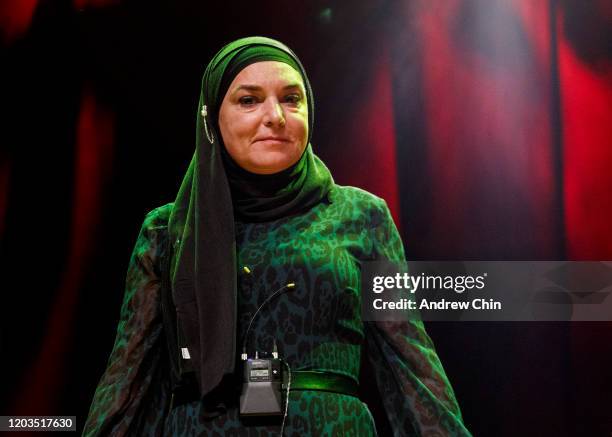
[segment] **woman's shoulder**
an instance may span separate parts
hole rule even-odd
[[[174,203],[172,202],[161,206],[160,206],[148,212],[145,216],[143,224],[143,228],[148,229],[156,229],[168,227],[167,226],[173,207]]]
[[[142,223],[138,240],[138,245],[142,246],[142,250],[149,250],[153,246],[160,246],[167,236],[168,234],[168,224],[174,203],[169,203],[147,212]]]
[[[345,214],[349,214],[355,221],[365,221],[364,225],[368,227],[375,227],[393,220],[385,200],[363,189],[351,186],[334,185],[334,187],[330,192],[330,203],[334,205]]]
[[[136,244],[135,250],[135,254],[142,257],[148,256],[153,260],[157,259],[159,254],[158,251],[165,246],[165,242],[168,236],[168,223],[173,206],[173,202],[156,208],[150,211],[145,215]]]
[[[332,203],[337,202],[345,202],[352,203],[364,209],[383,210],[383,211],[388,209],[385,200],[363,189],[357,187],[351,186],[334,185],[333,189],[330,192],[330,200]]]

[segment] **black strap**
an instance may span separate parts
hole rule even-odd
[[[170,379],[173,392],[181,391],[192,385],[191,376],[193,370],[189,364],[189,360],[182,359],[181,350],[181,345],[185,344],[177,316],[176,310],[173,299],[170,278],[170,269],[172,257],[172,243],[168,232],[163,242],[162,240],[161,250],[159,254],[160,260],[159,264],[161,272],[161,308],[163,328],[168,350],[170,373]]]
[[[291,379],[290,390],[310,390],[331,392],[358,397],[358,393],[359,389],[358,384],[355,380],[347,376],[335,373],[316,371],[291,371]],[[286,382],[282,389],[287,389]]]

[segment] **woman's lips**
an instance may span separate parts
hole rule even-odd
[[[285,143],[290,141],[289,139],[282,137],[264,137],[260,138],[257,138],[253,141],[254,143],[259,142],[281,143]]]

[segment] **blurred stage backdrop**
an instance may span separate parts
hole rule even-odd
[[[113,344],[129,256],[146,211],[173,200],[193,151],[199,82],[206,63],[221,45],[237,37],[258,34],[279,38],[297,51],[311,77],[317,102],[313,147],[331,169],[337,183],[359,186],[387,199],[404,239],[409,259],[469,260],[611,260],[612,248],[612,3],[608,0],[486,0],[252,1],[6,0],[0,3],[2,124],[0,165],[1,317],[1,414],[76,415],[81,429],[95,388]],[[610,436],[612,425],[612,323],[429,323],[428,327],[461,403],[466,425],[478,436]]]

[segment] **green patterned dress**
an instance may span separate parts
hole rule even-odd
[[[238,304],[238,331],[241,339],[249,321],[259,305],[273,292],[288,282],[295,282],[295,290],[278,295],[263,309],[253,324],[249,351],[271,351],[274,338],[280,353],[293,370],[313,370],[338,373],[358,381],[362,353],[370,361],[388,420],[395,435],[454,436],[467,435],[455,397],[431,341],[420,322],[361,322],[360,266],[363,261],[377,260],[404,261],[404,253],[401,240],[384,201],[360,189],[335,185],[326,199],[304,214],[264,223],[235,223],[239,266],[248,266],[252,273],[239,273]],[[250,426],[240,422],[236,405],[230,405],[224,414],[208,419],[199,400],[170,407],[170,393],[167,373],[168,357],[163,332],[160,308],[160,259],[164,248],[171,205],[166,205],[147,214],[130,263],[126,292],[115,344],[106,369],[95,394],[83,435],[157,435],[180,436],[205,435],[241,435],[256,436],[279,435],[280,425]],[[290,399],[284,434],[288,436],[307,436],[376,435],[376,427],[366,404],[356,397],[320,391],[292,391]]]

